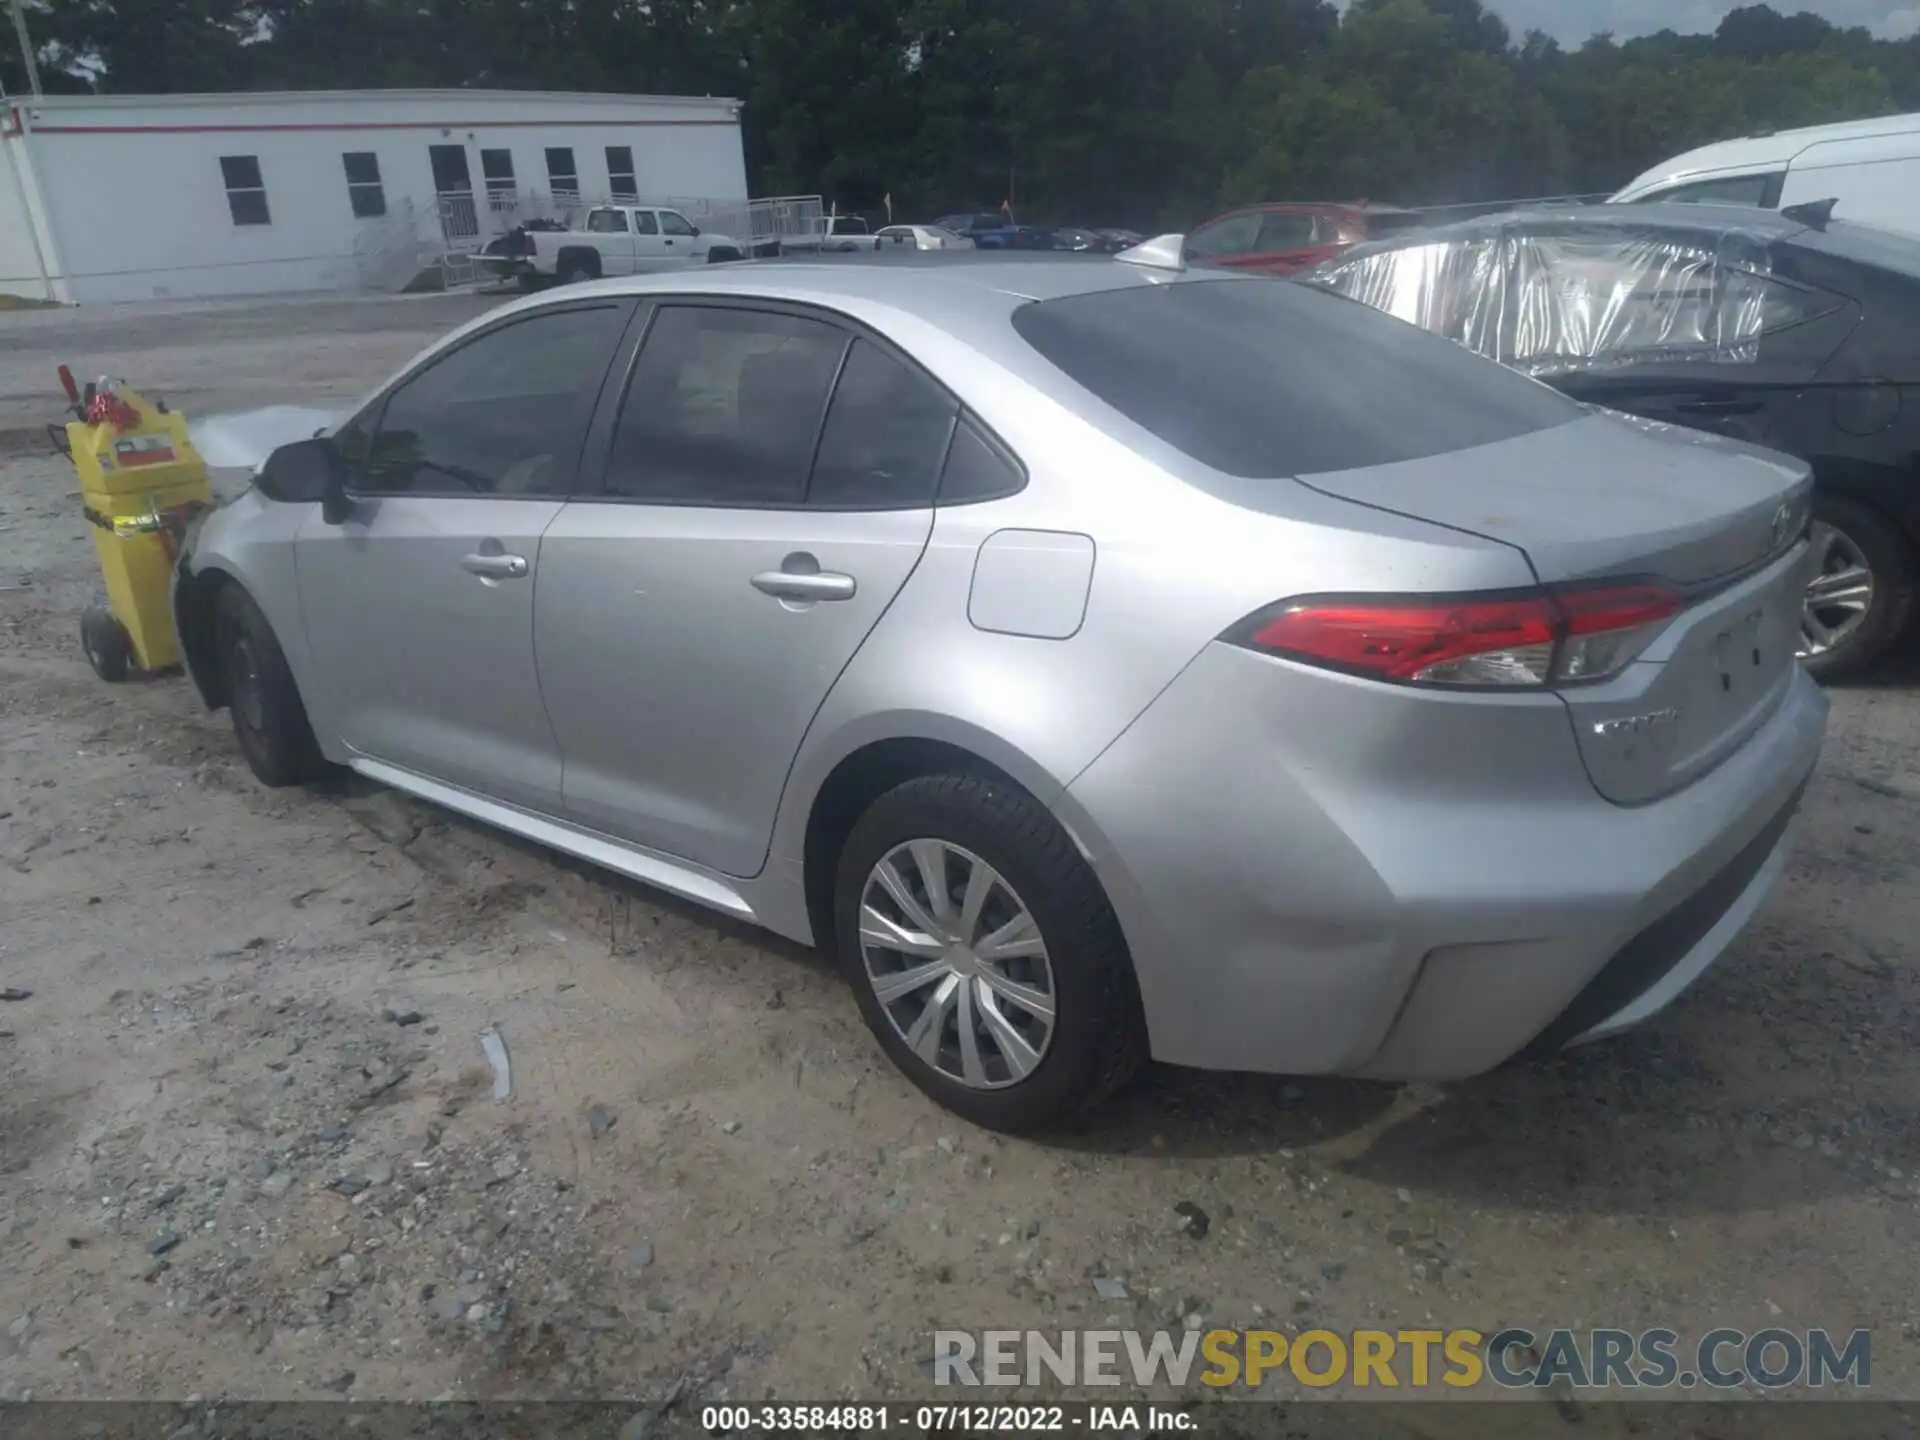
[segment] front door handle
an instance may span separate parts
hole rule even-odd
[[[474,553],[462,557],[461,564],[463,569],[484,579],[496,580],[524,578],[529,572],[529,562],[522,556],[502,553],[498,554]]]
[[[852,575],[834,572],[797,572],[781,570],[763,572],[752,577],[751,584],[760,592],[785,600],[808,601],[844,601],[855,597],[858,584]]]

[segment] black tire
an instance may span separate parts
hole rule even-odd
[[[590,260],[573,254],[562,255],[557,265],[556,280],[559,285],[568,285],[599,278],[599,271]]]
[[[885,793],[858,819],[839,857],[834,894],[836,947],[867,1024],[895,1064],[929,1097],[975,1124],[998,1131],[1025,1133],[1064,1125],[1092,1111],[1131,1078],[1146,1056],[1146,1033],[1132,965],[1119,925],[1099,882],[1072,842],[1046,809],[1009,781],[973,775],[948,774],[914,778]],[[874,867],[898,845],[925,837],[964,848],[993,867],[1022,900],[1042,934],[1052,975],[1056,1013],[1050,1044],[1030,1075],[1001,1089],[974,1089],[922,1060],[904,1041],[868,979],[859,936],[863,893]]]
[[[1906,633],[1914,615],[1917,575],[1913,548],[1892,522],[1870,508],[1840,496],[1816,493],[1813,510],[1815,524],[1829,526],[1864,562],[1872,576],[1873,592],[1865,617],[1829,649],[1803,657],[1810,673],[1824,681],[1856,675],[1877,660]]]
[[[267,620],[250,596],[236,583],[223,587],[216,606],[216,642],[226,684],[228,706],[236,738],[250,769],[262,783],[275,788],[305,783],[323,776],[329,768],[319,748],[286,658]]]
[[[109,683],[121,683],[128,680],[132,672],[132,648],[130,638],[122,625],[108,610],[90,607],[83,614],[81,622],[81,636],[83,648],[91,667],[100,679]]]
[[[708,264],[714,264],[736,262],[743,259],[741,252],[735,248],[724,246],[715,246],[708,251],[707,260]]]
[[[527,271],[519,274],[516,278],[516,287],[523,294],[535,293],[541,286],[541,277],[535,272]]]

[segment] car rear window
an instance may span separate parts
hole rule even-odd
[[[1017,332],[1044,357],[1104,402],[1184,454],[1228,475],[1273,478],[1408,461],[1501,441],[1573,421],[1585,412],[1572,400],[1453,343],[1341,297],[1284,280],[1192,280],[1187,282],[1102,291],[1025,305],[1012,318]]]

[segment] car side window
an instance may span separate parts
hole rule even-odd
[[[924,374],[864,338],[853,341],[830,402],[807,496],[809,504],[822,508],[869,508],[931,506],[958,408],[957,403]]]
[[[971,416],[963,414],[954,428],[938,487],[938,504],[951,505],[1000,498],[1020,492],[1026,482],[1025,473],[1015,458],[981,428]]]
[[[610,443],[605,481],[607,495],[670,504],[725,506],[792,506],[802,502],[829,395],[849,337],[829,323],[784,313],[735,307],[666,305],[656,315],[634,367]]]
[[[357,469],[352,488],[363,494],[565,496],[573,483],[581,446],[603,380],[623,331],[629,306],[620,303],[539,314],[510,322],[465,343],[403,382],[387,399]]]
[[[695,227],[683,216],[673,211],[660,211],[659,216],[662,233],[669,236],[682,237],[690,237],[697,234]]]
[[[589,214],[587,228],[589,233],[627,233],[629,228],[626,213],[615,210],[597,210]]]
[[[1291,213],[1270,213],[1261,218],[1256,248],[1262,252],[1290,250],[1312,245],[1314,237],[1314,218],[1311,214]]]
[[[653,211],[640,211],[634,214],[635,232],[642,235],[657,235],[660,230]]]
[[[1674,186],[1639,198],[1638,203],[1691,203],[1762,207],[1769,205],[1769,192],[1783,176],[1784,172],[1724,177]]]
[[[1263,218],[1260,214],[1247,214],[1227,217],[1198,229],[1189,236],[1184,248],[1187,255],[1201,259],[1249,253],[1258,248]]]

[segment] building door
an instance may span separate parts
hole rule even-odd
[[[451,244],[473,240],[479,236],[479,225],[466,149],[461,145],[435,145],[428,147],[443,237]]]

